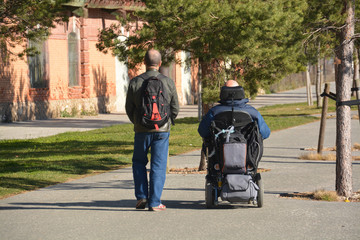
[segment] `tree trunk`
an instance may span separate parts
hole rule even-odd
[[[201,86],[202,90],[206,88],[206,82],[202,80],[204,80],[209,74],[210,70],[210,64],[206,62],[200,61],[201,73]],[[206,114],[208,112],[209,108],[209,104],[205,103],[202,101],[201,100],[202,104],[202,116]]]
[[[334,62],[334,67],[335,79],[335,83],[338,81],[339,77],[339,71],[340,63],[340,59],[338,59],[338,57],[335,53]]]
[[[325,84],[327,79],[325,78],[327,77],[326,74],[327,69],[326,68],[326,59],[324,56],[323,61],[322,66],[323,64],[322,73],[323,71],[322,78],[322,83],[324,83]]]
[[[201,83],[201,89],[203,89],[206,87],[203,80],[205,76],[209,73],[209,64],[203,61],[200,61],[201,73],[201,79],[200,77]],[[198,170],[201,171],[206,169],[206,159],[204,154],[202,150],[201,152],[201,156]],[[204,101],[201,100],[202,105],[201,108],[202,111],[201,116],[205,115],[209,109],[209,105],[202,102]]]
[[[321,75],[322,69],[322,64],[320,56],[321,45],[319,41],[318,46],[317,54],[318,56],[318,61],[316,67],[316,92],[317,108],[320,108],[322,105],[322,97],[319,95],[321,95],[322,85],[322,73]]]
[[[199,63],[198,78],[198,120],[201,121],[203,115],[202,100],[202,87],[201,70],[201,66]]]
[[[312,94],[311,87],[310,69],[310,64],[308,64],[306,70],[306,82],[307,98],[307,102],[308,106],[312,106],[313,104]]]
[[[336,117],[336,146],[337,150],[336,155],[336,191],[338,195],[348,197],[352,196],[352,164],[351,141],[351,116],[350,107],[345,105],[337,106]],[[345,14],[347,15],[345,26],[341,32],[339,49],[336,53],[341,62],[340,63],[338,71],[338,79],[336,79],[336,86],[337,104],[342,103],[340,102],[350,100],[351,96],[351,87],[353,79],[353,70],[352,66],[353,60],[353,41],[349,41],[354,36],[354,0],[349,0],[344,2],[346,10]]]
[[[356,81],[358,81],[360,77],[359,76],[359,49],[356,49],[355,47],[354,52],[354,76],[353,85],[354,89],[356,86]],[[356,91],[354,91],[353,93],[352,91],[352,96],[356,96]]]
[[[322,76],[321,78],[322,66],[321,60],[319,57],[318,60],[316,67],[317,71],[316,72],[316,94],[317,106],[319,109],[322,105],[322,97],[319,95],[321,95],[322,85]],[[320,46],[318,47],[320,48]],[[320,51],[320,49],[318,50]]]
[[[323,72],[324,70],[322,62],[322,59],[319,59],[319,63],[318,63],[320,66],[320,92],[321,90],[324,85],[324,76]],[[323,103],[323,97],[320,96],[320,103],[319,107],[322,107]],[[322,93],[321,91],[320,94]]]
[[[356,63],[354,63],[354,77],[353,86],[356,90],[359,86],[360,72],[360,58],[359,60],[360,54],[360,48],[356,48],[355,51]],[[353,92],[353,96],[355,96],[358,101],[359,99],[359,90],[357,90]],[[357,106],[358,110],[359,124],[360,122],[360,105]]]

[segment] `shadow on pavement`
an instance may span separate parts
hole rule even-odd
[[[125,200],[111,201],[103,201],[81,202],[54,203],[11,203],[12,206],[0,207],[0,210],[55,210],[68,210],[77,211],[81,210],[86,211],[147,211],[148,209],[141,210],[135,209],[136,200],[123,199]],[[206,209],[204,200],[193,201],[181,200],[167,200],[162,202],[170,209],[178,209],[201,210],[209,210]],[[221,202],[220,200],[220,204],[213,209],[225,209],[248,208],[256,208],[258,207],[252,204],[242,203],[235,203]]]

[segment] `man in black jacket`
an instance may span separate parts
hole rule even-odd
[[[148,128],[141,124],[141,118],[140,114],[142,106],[142,90],[143,82],[147,79],[154,76],[163,82],[164,89],[168,95],[168,104],[170,105],[171,119],[175,119],[179,111],[178,98],[174,81],[158,72],[161,62],[161,54],[156,49],[151,49],[146,53],[145,58],[146,72],[134,78],[130,81],[125,104],[126,112],[130,120],[134,125],[135,136],[134,143],[134,151],[132,160],[133,164],[133,173],[135,188],[135,195],[137,199],[136,209],[144,209],[148,203],[150,211],[159,211],[167,209],[160,200],[165,182],[170,130],[171,122],[170,120],[161,127],[152,129]],[[150,183],[147,178],[147,171],[146,166],[148,162],[147,156],[149,148],[151,149]]]

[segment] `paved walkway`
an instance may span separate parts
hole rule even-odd
[[[8,123],[0,123],[0,140],[11,139],[28,139],[49,136],[65,132],[76,131],[86,131],[105,127],[117,124],[130,123],[129,119],[125,113],[113,113],[109,114],[100,114],[96,116],[86,116],[79,118],[62,118],[43,120],[28,121]],[[197,106],[192,105],[181,106],[181,112],[179,113],[179,117],[185,117],[198,116]]]
[[[264,207],[260,209],[248,204],[229,204],[223,201],[218,209],[205,209],[204,196],[205,175],[199,174],[190,174],[186,175],[168,174],[162,200],[169,209],[160,213],[156,213],[134,209],[135,204],[131,168],[126,168],[57,185],[0,200],[0,239],[171,239],[351,239],[360,239],[360,203],[330,202],[321,202],[280,198],[278,194],[318,190],[316,189],[334,190],[335,180],[335,162],[298,160],[298,156],[305,152],[299,149],[316,146],[319,127],[319,121],[281,131],[273,132],[269,139],[265,141],[265,152],[259,167],[272,170],[262,174],[265,185]],[[183,155],[170,158],[170,167],[196,167],[199,162],[199,151],[194,151]],[[327,121],[325,146],[335,146],[335,119]],[[353,190],[360,190],[360,162],[353,162]],[[360,142],[360,128],[357,120],[352,120],[353,142]]]

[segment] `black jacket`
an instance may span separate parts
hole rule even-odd
[[[149,78],[151,76],[156,76],[160,74],[156,69],[151,69],[146,72],[134,78],[130,81],[127,93],[126,102],[125,106],[126,112],[130,120],[134,125],[134,132],[169,132],[170,130],[171,121],[159,128],[159,130],[147,128],[140,124],[141,119],[140,117],[141,99],[142,90],[141,87],[145,79]],[[174,81],[167,77],[163,75],[162,79],[164,86],[169,96],[170,102],[169,102],[171,113],[171,118],[175,119],[178,114],[179,110],[179,105],[178,98]]]

